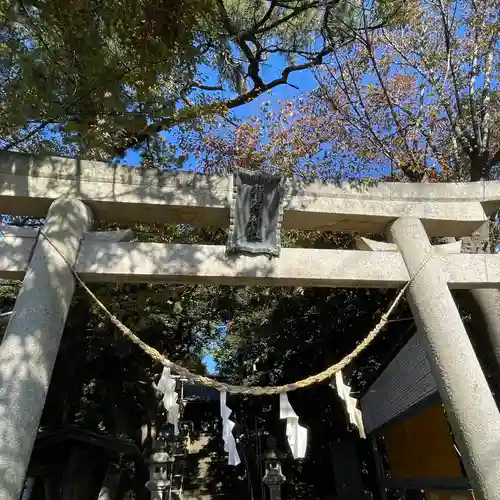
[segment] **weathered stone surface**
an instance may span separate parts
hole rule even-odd
[[[467,474],[477,500],[498,500],[500,496],[500,414],[489,388],[446,281],[446,274],[437,259],[427,257],[433,251],[422,224],[418,219],[402,218],[394,222],[389,229],[389,235],[400,249],[410,274],[414,278],[408,289],[408,299],[417,327],[419,337],[426,354],[452,429],[459,448]]]
[[[0,347],[0,500],[18,500],[23,484],[43,408],[59,345],[74,289],[74,278],[63,258],[47,240],[41,237],[37,242],[12,314]],[[71,265],[75,262],[83,234],[91,222],[91,215],[87,208],[80,200],[62,199],[53,203],[47,215],[44,231],[56,247]]]
[[[283,249],[280,259],[270,259],[266,256],[243,256],[227,255],[225,246],[148,243],[102,242],[84,240],[75,269],[86,282],[172,282],[199,283],[256,284],[310,286],[347,286],[370,287],[380,286],[392,288],[400,286],[409,278],[401,256],[396,253],[331,250]],[[10,238],[0,242],[0,278],[22,279],[34,241],[33,239]]]
[[[175,245],[148,243],[116,243],[112,244],[84,243],[77,265],[77,270],[86,281],[129,281],[150,282],[154,281],[238,284],[251,284],[285,286],[317,286],[398,287],[409,278],[402,259],[399,254],[335,250],[303,249],[283,249],[280,258],[270,259],[266,256],[241,256],[227,255],[223,246],[205,245]]]
[[[89,241],[101,241],[114,242],[131,241],[134,237],[134,232],[130,229],[124,229],[126,230],[99,231],[84,232],[84,240]],[[36,239],[39,231],[37,228],[0,224],[0,240],[7,238],[21,238]]]
[[[38,159],[26,155],[5,152],[0,154],[0,201],[4,213],[37,216],[43,217],[51,202],[58,197],[70,195],[86,199],[99,219],[116,221],[181,222],[197,225],[223,226],[229,223],[229,203],[231,195],[231,184],[229,176],[207,177],[199,174],[179,173],[160,173],[155,170],[111,166],[104,163],[50,157]],[[371,187],[361,184],[338,185],[321,183],[304,184],[292,183],[290,202],[283,219],[283,228],[347,231],[355,231],[360,233],[383,232],[388,223],[399,217],[408,216],[420,218],[430,236],[466,236],[479,228],[493,211],[500,206],[500,182],[477,182],[473,183],[422,184],[384,183]]]
[[[98,241],[84,239],[76,265],[77,272],[86,282],[133,282],[138,283],[161,282],[192,283],[217,283],[243,285],[359,287],[399,288],[410,278],[399,252],[344,250],[299,249],[283,249],[279,259],[270,259],[266,256],[228,256],[224,246],[206,245],[184,245],[153,243]],[[484,254],[449,254],[436,252],[435,257],[443,268],[449,287],[455,289],[500,288],[500,255]],[[22,280],[35,239],[11,237],[0,241],[0,278]]]
[[[372,240],[364,237],[361,237],[356,240],[356,246],[359,250],[370,251],[383,251],[400,252],[396,244]],[[433,250],[436,254],[461,253],[462,241],[454,241],[449,243],[434,245],[432,246]]]

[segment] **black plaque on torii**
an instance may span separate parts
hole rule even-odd
[[[251,171],[240,169],[233,169],[233,184],[232,197],[230,205],[230,224],[226,251],[234,253],[238,252],[279,256],[281,249],[281,239],[280,234],[284,211],[289,201],[291,188],[287,180],[282,176],[259,171]]]

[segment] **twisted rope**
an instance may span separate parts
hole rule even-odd
[[[388,322],[390,316],[402,298],[404,293],[432,255],[432,249],[417,271],[401,289],[387,311],[382,316],[379,322],[356,348],[339,361],[319,373],[291,383],[278,386],[251,386],[227,384],[192,372],[186,368],[170,360],[154,348],[145,343],[115,316],[107,308],[86,285],[73,267],[50,239],[40,229],[40,233],[62,258],[72,273],[75,279],[101,310],[123,335],[138,347],[153,360],[174,371],[191,382],[215,389],[221,392],[254,396],[273,395],[290,392],[316,384],[332,378],[336,372],[342,370],[361,354],[373,341]]]

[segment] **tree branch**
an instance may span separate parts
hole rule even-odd
[[[481,124],[484,148],[488,150],[490,146],[490,140],[491,136],[490,131],[490,113],[491,91],[491,84],[494,56],[494,52],[498,39],[493,35],[489,43],[487,52],[485,56],[485,62],[484,79],[482,95],[482,108],[481,113],[482,117]]]
[[[265,25],[265,23],[269,20],[272,15],[273,12],[277,5],[277,4],[276,0],[271,0],[270,5],[264,16],[263,16],[261,20],[257,22],[251,30],[252,33],[254,33],[260,28]]]
[[[444,95],[442,86],[434,71],[427,61],[424,54],[415,52],[418,57],[420,57],[425,66],[429,72],[429,74],[424,73],[423,69],[412,62],[405,53],[398,48],[387,36],[384,30],[384,37],[389,44],[405,62],[408,66],[418,73],[426,82],[436,89],[439,99],[445,111],[453,132],[457,141],[460,144],[462,151],[469,156],[472,151],[470,141],[471,138],[466,129],[463,130],[455,118],[455,114],[449,102]]]
[[[368,136],[367,138],[374,147],[380,149],[382,153],[389,161],[393,162],[399,167],[399,162],[376,132],[367,109],[361,92],[352,72],[351,65],[347,62],[345,65],[349,74],[350,81],[354,88],[354,92],[358,99],[363,112],[363,116],[352,99],[351,95],[343,69],[336,52],[333,53],[336,60],[342,82],[342,84],[329,68],[328,70],[335,83],[341,90],[348,101],[348,104],[360,120],[361,126],[357,125],[354,121],[350,119],[348,114],[344,114],[343,118],[363,136],[366,137],[366,131],[368,131]],[[324,88],[324,84],[317,79],[324,96],[330,103],[333,108],[333,104],[328,92]]]
[[[464,114],[461,102],[458,85],[458,81],[455,67],[452,55],[452,44],[451,39],[450,28],[444,6],[442,0],[438,0],[440,10],[441,18],[445,40],[445,45],[448,58],[455,96],[456,105],[459,119],[464,120]],[[470,145],[474,148],[474,143]]]
[[[285,68],[282,72],[281,78],[275,79],[268,83],[263,83],[261,86],[255,87],[251,90],[234,98],[214,104],[213,107],[208,107],[203,114],[195,116],[188,115],[182,116],[182,111],[176,114],[158,121],[150,125],[137,135],[133,134],[129,134],[122,146],[117,148],[116,152],[118,156],[123,156],[128,149],[138,146],[146,141],[147,137],[157,134],[172,127],[188,121],[217,113],[216,109],[232,109],[251,101],[265,92],[278,86],[288,84],[289,75],[295,72],[311,68],[322,63],[324,57],[332,51],[331,49],[324,49],[312,60],[303,64],[291,65]]]
[[[393,101],[388,88],[383,78],[378,65],[371,40],[370,35],[367,30],[366,13],[363,8],[363,18],[365,29],[365,44],[369,57],[385,98],[395,125],[398,132],[407,152],[411,158],[414,167],[419,167],[418,161],[415,156],[413,149],[409,146],[406,135],[404,132],[398,116],[395,110]]]
[[[477,114],[476,91],[475,89],[476,77],[479,72],[478,70],[479,28],[475,23],[474,28],[474,41],[473,45],[471,65],[469,87],[469,105],[470,107],[472,124],[478,148],[478,154],[482,154],[482,136]],[[477,7],[474,1],[472,3],[475,12],[477,15]]]
[[[245,56],[248,62],[247,74],[252,80],[255,87],[259,87],[263,85],[263,80],[259,73],[260,69],[260,62],[261,51],[257,50],[257,54],[254,54],[247,43],[245,38],[243,37],[243,33],[239,33],[234,24],[231,20],[222,0],[217,0],[217,4],[219,8],[224,26],[228,33],[234,37],[234,41],[238,45]],[[255,43],[258,47],[258,42]]]
[[[207,91],[222,91],[224,86],[220,85],[207,85],[196,82],[191,83],[191,88],[196,88]]]
[[[251,33],[255,35],[262,34],[268,32],[292,19],[297,16],[297,15],[310,9],[319,7],[319,1],[314,1],[312,2],[303,4],[302,6],[297,8],[293,9],[291,13],[276,21],[267,26],[263,26]]]
[[[329,49],[325,49],[317,55],[314,59],[306,63],[287,66],[282,72],[281,78],[276,79],[268,83],[263,83],[260,87],[255,87],[250,91],[230,100],[226,101],[226,106],[231,109],[250,101],[267,91],[272,89],[280,85],[287,85],[289,76],[294,72],[301,71],[322,64],[323,57],[329,54],[333,50]]]
[[[40,132],[44,130],[48,125],[52,123],[51,121],[45,121],[41,123],[31,131],[24,136],[16,140],[9,143],[2,148],[2,150],[8,151],[17,146],[28,140],[35,135]]]

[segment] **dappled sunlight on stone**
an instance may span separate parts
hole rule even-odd
[[[51,205],[44,226],[37,238],[31,231],[7,230],[0,244],[0,275],[8,279],[25,278],[0,348],[0,463],[0,500],[18,500],[75,286],[75,276],[83,286],[85,282],[132,283],[186,283],[318,287],[405,288],[407,294],[430,366],[462,454],[470,482],[485,498],[496,498],[500,468],[500,416],[449,289],[500,288],[500,257],[496,255],[462,254],[455,243],[431,247],[429,236],[466,236],[479,229],[500,204],[500,183],[426,184],[380,183],[374,186],[292,183],[290,204],[283,217],[283,227],[301,230],[353,231],[361,234],[388,233],[395,241],[381,244],[365,239],[363,250],[284,248],[277,259],[261,255],[229,255],[224,246],[133,242],[130,233],[92,235],[88,230],[92,222],[91,208],[98,219],[127,222],[178,223],[220,227],[228,224],[232,192],[229,176],[211,178],[183,173],[153,173],[85,161],[56,158],[38,160],[24,155],[3,153],[0,168],[0,200],[9,214],[29,212],[42,217]],[[152,358],[167,365],[171,363],[131,333],[111,314],[107,317]],[[192,379],[215,388],[214,382],[188,372]],[[384,326],[390,311],[381,317]],[[95,303],[99,301],[84,287]],[[177,365],[179,375],[186,368]],[[66,196],[80,197],[83,202]]]

